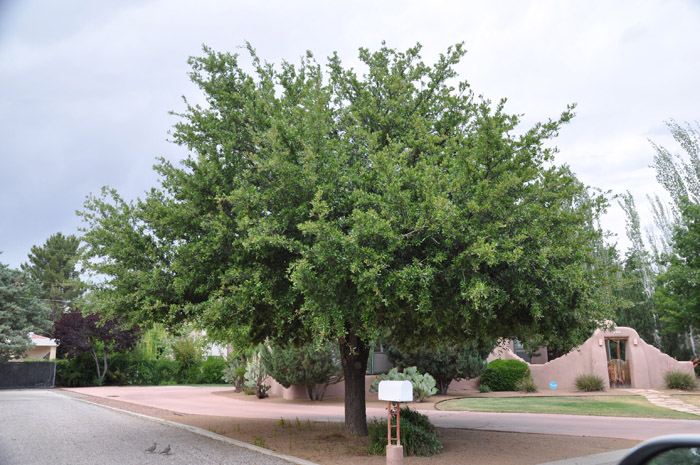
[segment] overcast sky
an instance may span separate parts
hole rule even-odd
[[[283,59],[294,62],[310,49],[321,63],[335,50],[347,64],[356,63],[358,47],[378,48],[384,39],[390,47],[404,49],[418,42],[424,45],[424,59],[429,62],[453,43],[464,42],[468,52],[458,69],[475,92],[495,101],[506,96],[508,112],[522,114],[524,126],[558,116],[569,103],[577,103],[577,117],[565,127],[555,144],[561,149],[557,162],[569,164],[585,184],[618,193],[630,190],[636,198],[644,224],[650,220],[645,195],[660,191],[650,167],[654,153],[649,140],[676,150],[663,121],[672,118],[680,122],[700,120],[700,1],[463,1],[236,1],[126,0],[103,2],[91,0],[0,0],[0,251],[0,262],[16,267],[26,261],[31,245],[41,245],[53,233],[75,234],[81,222],[74,212],[81,209],[86,196],[109,184],[130,200],[140,196],[159,181],[151,168],[157,156],[178,160],[186,155],[180,147],[168,142],[168,131],[177,120],[168,111],[183,111],[182,95],[196,102],[200,95],[188,79],[187,57],[201,54],[202,43],[220,51],[235,51],[248,40],[265,60],[277,63]],[[619,248],[626,248],[623,212],[614,205],[603,219],[603,226],[618,234]]]

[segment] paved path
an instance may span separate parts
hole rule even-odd
[[[700,415],[700,407],[695,406],[684,402],[677,398],[672,397],[658,391],[650,389],[628,389],[629,392],[643,396],[651,403],[658,406],[682,412]]]
[[[256,452],[251,446],[243,447],[233,445],[234,441],[221,441],[206,436],[207,432],[196,434],[186,427],[151,420],[88,403],[49,390],[0,390],[0,465],[48,464],[55,465],[112,465],[172,464],[183,465],[244,464],[281,465],[289,462],[270,455],[270,451]],[[169,455],[151,454],[143,452],[154,442],[158,442],[158,452],[170,444],[172,451]]]
[[[665,434],[697,434],[700,430],[700,420],[677,420],[541,414],[428,411],[420,410],[429,415],[434,424],[439,427],[514,432],[602,437],[643,440]],[[118,387],[76,388],[71,391],[108,398],[179,412],[191,414],[255,418],[317,420],[343,421],[344,409],[343,405],[330,405],[326,403],[318,403],[314,405],[285,402],[276,402],[272,399],[244,401],[214,394],[231,389],[227,387],[160,386],[156,387],[120,386]],[[387,412],[382,408],[367,408],[367,417],[384,418]]]

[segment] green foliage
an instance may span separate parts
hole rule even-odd
[[[528,393],[533,393],[538,392],[538,388],[529,371],[528,371],[523,378],[516,382],[515,386],[517,391]]]
[[[242,346],[266,340],[300,343],[315,340],[338,340],[349,348],[340,351],[349,384],[347,422],[351,434],[366,434],[362,384],[350,382],[366,372],[366,348],[379,331],[388,330],[402,343],[482,340],[507,335],[545,345],[556,340],[571,346],[584,341],[608,311],[598,294],[598,273],[590,251],[602,232],[592,226],[607,202],[601,194],[591,195],[566,166],[556,166],[552,140],[573,116],[572,107],[553,120],[522,129],[518,116],[505,112],[505,100],[495,103],[476,97],[465,80],[460,82],[455,68],[466,52],[460,43],[440,56],[434,66],[422,62],[420,44],[403,52],[383,46],[375,52],[360,49],[364,75],[344,66],[335,54],[324,68],[308,53],[297,66],[285,61],[279,68],[263,62],[249,45],[250,67],[238,56],[204,49],[203,56],[190,58],[191,78],[203,93],[201,106],[187,103],[171,138],[190,152],[180,167],[163,160],[155,167],[162,181],[141,200],[129,202],[107,187],[101,195],[89,197],[81,214],[85,222],[83,263],[105,279],[94,286],[99,310],[127,315],[135,322],[159,321],[171,328],[193,321],[205,328],[210,335]]]
[[[203,356],[202,350],[195,339],[191,337],[182,337],[172,342],[171,347],[173,355],[178,367],[177,380],[179,383],[190,384],[194,384],[198,382],[200,375]]]
[[[236,391],[241,391],[243,388],[245,380],[246,366],[246,361],[241,357],[232,357],[227,361],[227,365],[223,372],[222,378],[225,382],[233,385]]]
[[[480,393],[488,393],[492,391],[490,387],[487,385],[480,382],[478,386],[478,389]]]
[[[343,379],[343,372],[336,344],[329,343],[319,347],[314,344],[308,344],[301,347],[282,347],[274,344],[262,350],[262,359],[266,372],[286,388],[292,385],[306,386],[309,400],[322,400],[326,389],[329,384],[336,383]]]
[[[15,357],[20,357],[33,346],[29,336],[29,332],[36,332],[40,334],[51,327],[50,310],[38,297],[41,293],[40,285],[26,273],[18,270],[10,269],[7,265],[0,263],[0,363]]]
[[[267,374],[261,356],[263,350],[265,350],[261,343],[247,361],[246,370],[244,377],[245,379],[244,386],[248,389],[243,391],[247,394],[254,394],[260,399],[267,397],[267,392],[271,386],[265,384]]]
[[[201,384],[214,384],[222,382],[223,373],[227,366],[227,362],[224,358],[216,356],[208,356],[201,365],[201,373],[197,382]]]
[[[454,380],[466,379],[478,377],[485,365],[485,360],[492,347],[487,350],[478,350],[470,345],[452,345],[445,344],[432,348],[420,348],[416,350],[408,350],[390,345],[387,349],[388,358],[393,365],[405,367],[415,365],[419,372],[429,374],[435,379],[439,394],[446,395],[449,384]]]
[[[41,248],[33,245],[28,255],[29,263],[22,265],[22,269],[41,285],[41,291],[38,296],[51,308],[51,321],[56,321],[66,308],[74,308],[76,300],[80,297],[86,288],[80,279],[80,273],[76,266],[80,255],[79,251],[80,239],[73,235],[65,236],[59,232],[49,237]],[[46,328],[47,332],[51,328]]]
[[[379,383],[384,380],[407,380],[411,382],[413,389],[413,397],[415,402],[421,402],[425,399],[434,395],[437,391],[435,379],[429,374],[421,374],[416,367],[405,367],[401,373],[396,367],[391,369],[388,373],[378,375],[372,382],[370,388],[370,392],[377,392],[379,388]]]
[[[419,413],[404,406],[400,412],[400,424],[401,444],[403,447],[404,456],[429,456],[437,454],[442,450],[442,446],[437,437],[437,433],[435,428],[430,422],[427,416]],[[385,455],[387,442],[387,426],[386,421],[382,422],[374,422],[369,425],[369,437],[370,441],[369,450],[370,454],[377,455]]]
[[[698,382],[694,375],[689,373],[676,370],[672,370],[664,373],[664,379],[667,389],[694,390],[698,388]]]
[[[153,326],[143,333],[141,338],[137,346],[137,350],[143,358],[156,359],[160,357],[165,353],[168,346],[168,335],[164,327],[159,324],[154,324]]]
[[[593,374],[580,374],[575,379],[575,385],[577,390],[586,392],[605,391],[605,381],[600,376]]]
[[[480,385],[484,384],[494,391],[513,391],[517,390],[517,384],[528,372],[528,365],[522,361],[516,360],[507,360],[497,359],[489,363],[480,376]]]

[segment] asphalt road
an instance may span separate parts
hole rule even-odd
[[[0,390],[0,465],[62,465],[117,464],[121,465],[166,464],[196,465],[203,464],[256,464],[265,465],[290,464],[287,461],[206,437],[181,428],[148,420],[84,402],[46,390]],[[170,445],[171,451],[170,455],[150,454],[143,451],[154,443],[158,443],[157,452]]]

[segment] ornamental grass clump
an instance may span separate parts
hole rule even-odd
[[[516,389],[521,392],[528,393],[534,393],[538,392],[538,388],[529,371],[528,371],[524,377],[516,383]]]
[[[588,392],[603,391],[605,390],[605,383],[603,379],[599,376],[594,374],[580,374],[575,380],[575,384],[576,388],[580,391]]]
[[[441,451],[443,447],[437,437],[437,431],[426,415],[421,414],[407,407],[400,409],[400,438],[403,448],[404,456],[429,456],[437,454]],[[384,455],[386,450],[387,440],[387,425],[386,421],[379,421],[368,424],[370,442],[369,449],[370,454],[377,455]]]
[[[671,389],[690,390],[695,390],[698,386],[696,378],[690,373],[684,372],[677,370],[672,370],[665,373],[664,377],[665,383],[667,388]]]

